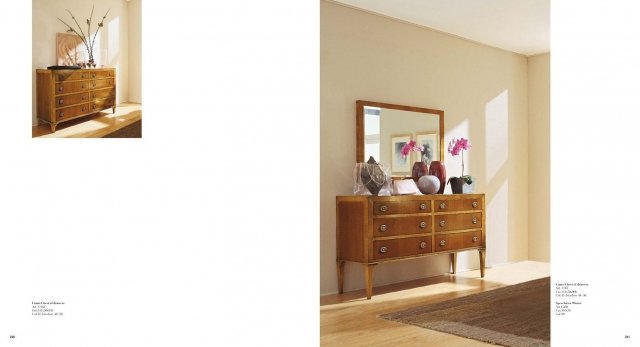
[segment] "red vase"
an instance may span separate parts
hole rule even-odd
[[[443,163],[439,161],[432,161],[429,166],[429,175],[432,175],[437,177],[440,182],[440,187],[437,193],[439,194],[443,194],[445,188],[446,182],[446,171],[445,167]]]
[[[428,174],[428,167],[425,162],[419,161],[414,163],[412,170],[412,179],[416,182],[418,182],[419,178]]]

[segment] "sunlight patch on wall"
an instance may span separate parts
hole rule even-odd
[[[491,181],[507,161],[509,153],[508,148],[509,143],[508,134],[509,127],[508,120],[509,119],[508,90],[505,90],[485,105],[485,138],[486,144],[485,149],[486,167],[485,178],[487,183]]]
[[[119,31],[120,25],[119,17],[116,17],[110,21],[107,26],[107,35],[108,43],[107,47],[108,57],[108,61],[107,66],[118,68],[119,62],[117,58],[119,54],[120,39],[120,35]]]
[[[497,190],[493,198],[486,201],[486,214],[492,218],[486,218],[486,230],[491,231],[486,233],[486,246],[487,250],[486,257],[486,265],[490,265],[507,263],[509,259],[508,226],[509,200],[509,193],[508,180],[506,179]]]

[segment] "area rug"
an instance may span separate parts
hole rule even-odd
[[[387,320],[400,322],[498,345],[517,347],[534,347],[550,346],[550,277],[535,280],[462,297],[439,303],[381,315],[379,317]]]
[[[142,138],[142,129],[141,120],[132,123],[124,127],[101,137],[105,138]]]

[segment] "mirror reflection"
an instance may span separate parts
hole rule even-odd
[[[357,127],[358,135],[357,154],[358,161],[365,161],[372,155],[376,161],[389,165],[393,175],[405,175],[410,174],[412,164],[417,161],[423,161],[428,165],[433,161],[440,161],[443,155],[443,125],[444,111],[407,106],[364,101],[357,101]],[[416,141],[416,144],[424,148],[423,152],[413,151],[404,156],[402,152],[403,146],[411,141]]]

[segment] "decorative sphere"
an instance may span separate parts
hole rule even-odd
[[[437,176],[431,175],[426,175],[420,177],[417,183],[418,189],[424,194],[434,194],[439,191],[440,186],[440,182]]]

